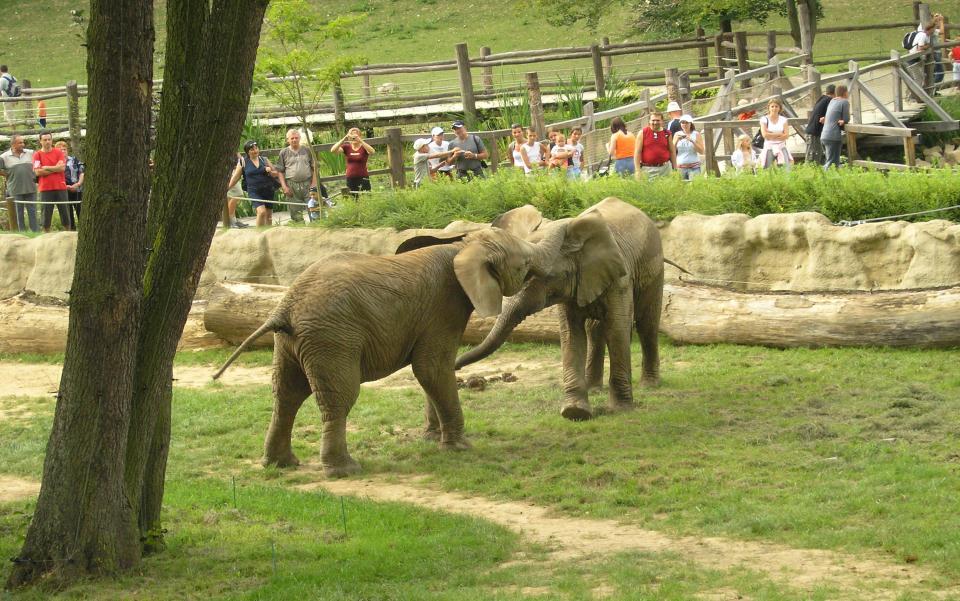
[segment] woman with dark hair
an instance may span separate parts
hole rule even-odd
[[[355,127],[349,129],[348,134],[331,148],[332,153],[342,152],[346,159],[346,181],[348,189],[352,192],[355,198],[359,198],[359,191],[371,191],[371,186],[367,164],[368,157],[375,153],[375,149],[361,138],[359,128]]]
[[[612,133],[607,148],[609,155],[615,160],[614,165],[614,171],[621,175],[629,175],[633,174],[635,170],[634,161],[634,154],[636,143],[636,138],[634,134],[628,133],[626,125],[622,118],[616,117],[612,119],[610,127]]]
[[[228,189],[234,186],[241,178],[244,183],[244,188],[256,213],[256,226],[272,225],[272,210],[276,185],[273,181],[278,177],[278,173],[267,158],[260,155],[259,147],[256,141],[250,140],[243,145],[244,154],[239,158],[228,185]]]

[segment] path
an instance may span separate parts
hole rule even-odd
[[[907,591],[921,592],[925,598],[943,598],[960,593],[960,588],[933,592],[925,582],[934,574],[917,566],[897,564],[882,560],[861,558],[835,552],[810,549],[797,549],[771,543],[740,541],[718,537],[676,537],[616,521],[557,516],[548,509],[529,503],[495,501],[481,497],[471,497],[428,488],[415,477],[391,483],[379,477],[315,482],[296,486],[300,490],[324,489],[333,494],[360,496],[376,501],[403,502],[430,509],[482,518],[521,533],[530,541],[546,545],[552,549],[551,561],[570,561],[592,556],[624,552],[671,553],[709,569],[724,570],[744,568],[761,573],[772,580],[807,592],[821,586],[835,587],[845,599],[894,600]],[[319,466],[304,464],[300,469],[320,471]]]

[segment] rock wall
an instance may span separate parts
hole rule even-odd
[[[890,222],[844,227],[833,226],[825,217],[814,212],[753,217],[739,214],[716,216],[684,215],[661,227],[665,256],[694,273],[692,280],[724,284],[740,290],[826,291],[930,288],[960,284],[960,225],[941,220],[922,223]],[[240,280],[254,283],[288,285],[307,265],[337,252],[350,251],[377,254],[392,253],[401,241],[415,235],[459,232],[485,226],[457,221],[443,230],[409,230],[375,229],[274,228],[266,230],[221,230],[216,234],[201,282],[200,297],[218,280]],[[65,300],[72,281],[76,234],[65,232],[30,238],[12,234],[0,236],[0,298],[10,298],[24,290]],[[667,277],[675,279],[680,272],[668,266]]]

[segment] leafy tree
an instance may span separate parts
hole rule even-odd
[[[149,163],[154,44],[153,0],[91,0],[88,33],[89,120],[87,126],[85,200],[78,235],[74,280],[71,288],[68,339],[54,420],[45,458],[41,490],[26,539],[6,584],[10,589],[41,581],[57,586],[91,574],[107,574],[135,567],[145,553],[162,549],[161,508],[170,435],[172,361],[200,276],[226,192],[226,183],[249,100],[255,56],[267,0],[167,0],[166,78],[157,125],[155,169],[151,177]]]
[[[316,112],[320,99],[334,88],[340,88],[341,73],[350,71],[364,59],[357,55],[342,54],[336,51],[332,43],[352,36],[356,26],[366,15],[339,16],[331,20],[322,20],[313,5],[305,0],[274,0],[267,12],[264,24],[264,44],[260,51],[255,76],[256,85],[283,107],[296,115],[301,129],[309,135],[308,116]],[[318,161],[308,137],[305,142],[313,158],[314,169],[318,169]]]
[[[626,6],[634,17],[633,26],[636,31],[657,35],[682,35],[692,33],[698,26],[730,33],[734,21],[753,20],[763,25],[772,13],[788,16],[791,23],[791,29],[795,42],[800,45],[798,11],[802,5],[796,0],[596,0],[586,3],[554,3],[547,0],[533,0],[536,4],[541,5],[548,21],[556,25],[569,25],[582,21],[591,29],[596,29],[601,17],[608,13],[613,6]],[[823,15],[819,0],[808,0],[809,8],[817,18]]]

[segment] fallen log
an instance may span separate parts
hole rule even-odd
[[[707,344],[720,342],[778,347],[877,346],[928,348],[960,346],[960,287],[909,291],[804,293],[784,292],[738,292],[716,287],[687,283],[665,285],[660,331],[678,343]],[[282,286],[221,282],[212,288],[204,318],[204,325],[220,338],[237,345],[264,322],[287,288]],[[510,341],[559,342],[558,318],[554,307],[526,319],[511,335]],[[496,319],[471,317],[464,335],[464,343],[477,344],[492,327]],[[264,335],[256,346],[265,347],[272,345],[272,335]]]

